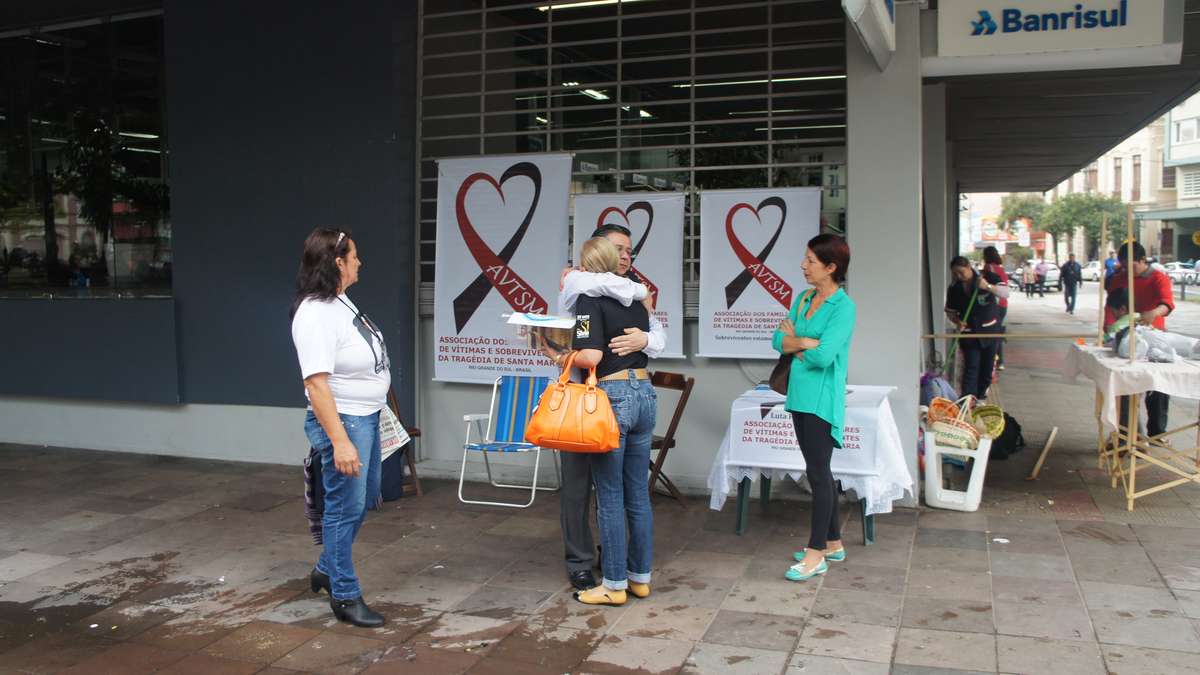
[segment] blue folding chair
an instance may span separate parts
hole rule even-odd
[[[549,384],[549,379],[545,377],[513,376],[506,375],[495,379],[489,413],[464,415],[463,420],[467,424],[458,494],[461,503],[526,508],[533,504],[537,491],[557,491],[562,485],[561,470],[556,452],[551,449],[558,485],[551,487],[537,487],[541,448],[524,440],[525,429],[541,395]],[[516,503],[470,500],[463,496],[467,459],[470,452],[482,452],[489,482],[495,487],[530,490],[530,497],[527,503]],[[521,453],[533,451],[535,455],[532,481],[527,485],[499,483],[493,477],[488,456],[492,453]],[[476,430],[478,441],[472,442],[472,425]],[[487,424],[485,433],[482,423],[486,418]]]

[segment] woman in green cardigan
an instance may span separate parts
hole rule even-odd
[[[831,469],[832,449],[842,446],[848,354],[856,317],[856,306],[842,288],[850,261],[850,252],[844,238],[831,234],[822,234],[810,240],[802,267],[805,278],[812,288],[800,295],[791,309],[788,318],[781,322],[773,337],[773,347],[782,354],[795,354],[790,370],[786,407],[792,414],[797,438],[806,463],[806,473],[813,492],[811,531],[808,547],[794,554],[795,563],[784,576],[791,581],[803,581],[828,571],[828,561],[843,561],[846,554],[841,541],[838,512],[838,497]]]

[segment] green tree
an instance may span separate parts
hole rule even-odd
[[[1116,245],[1125,239],[1126,206],[1118,197],[1106,196],[1095,193],[1072,193],[1061,197],[1053,202],[1046,210],[1043,217],[1045,230],[1054,237],[1060,234],[1070,237],[1077,227],[1083,227],[1087,244],[1087,259],[1099,259],[1101,251],[1100,233],[1104,216],[1108,215],[1109,241]],[[1135,238],[1137,234],[1135,222]]]
[[[1040,225],[1047,206],[1042,196],[1035,193],[1011,193],[1002,197],[1001,204],[1001,218],[1004,223],[1012,223],[1022,218],[1028,218],[1035,227]]]
[[[1010,266],[1019,268],[1023,266],[1027,261],[1036,257],[1036,253],[1031,248],[1018,246],[1008,246],[1004,255],[1006,261]]]

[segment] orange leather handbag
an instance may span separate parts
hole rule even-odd
[[[530,419],[525,432],[525,440],[540,447],[580,453],[603,453],[619,448],[620,431],[606,391],[598,388],[595,368],[590,369],[585,383],[573,383],[568,381],[576,353],[572,352],[566,360],[560,378],[547,387]]]

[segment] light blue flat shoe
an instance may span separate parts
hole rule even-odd
[[[798,563],[790,567],[785,574],[786,579],[792,581],[805,581],[814,577],[825,574],[829,568],[826,562],[823,559],[815,568],[807,572],[804,569],[803,563]]]
[[[841,562],[845,560],[846,556],[846,550],[843,548],[836,552],[824,556],[824,560],[831,562]],[[807,548],[794,553],[793,558],[798,562],[803,560],[805,553],[808,549]]]

